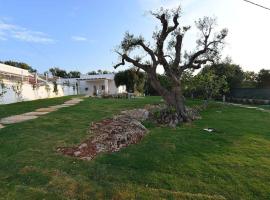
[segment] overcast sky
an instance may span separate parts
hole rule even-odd
[[[85,72],[100,69],[114,70],[111,66],[117,61],[117,56],[113,53],[112,49],[119,44],[125,31],[133,32],[136,34],[143,34],[146,38],[150,38],[156,22],[151,16],[147,15],[147,11],[158,8],[161,6],[171,8],[178,6],[181,2],[183,12],[181,21],[183,25],[192,25],[192,29],[185,40],[184,44],[188,50],[193,48],[196,40],[197,33],[194,27],[194,21],[199,18],[205,16],[217,17],[219,26],[218,29],[225,27],[229,29],[229,35],[227,39],[227,46],[224,52],[223,56],[230,56],[236,64],[240,64],[245,70],[259,71],[261,68],[270,69],[270,63],[269,59],[270,55],[270,11],[265,10],[240,0],[142,0],[40,0],[0,0],[0,60],[16,60],[26,62],[30,64],[40,72],[44,72],[54,65],[67,70],[78,70]],[[252,0],[255,2],[270,7],[270,0]]]

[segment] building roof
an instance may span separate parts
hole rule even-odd
[[[101,79],[114,80],[114,78],[115,74],[99,74],[97,75],[81,75],[79,79],[77,80],[96,80]]]
[[[30,71],[23,69],[19,68],[4,64],[0,63],[0,73],[15,75],[20,76],[34,76],[30,73],[28,72]]]

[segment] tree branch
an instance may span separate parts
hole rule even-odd
[[[157,64],[157,61],[154,51],[149,48],[149,47],[145,45],[143,41],[139,41],[138,45],[140,45],[150,56],[153,62],[153,65],[156,66],[157,66],[158,62]]]
[[[157,55],[159,63],[163,65],[164,67],[168,66],[168,63],[165,57],[164,56],[164,52],[163,47],[164,49],[164,43],[169,34],[175,30],[179,25],[178,19],[180,14],[176,13],[173,18],[174,25],[169,27],[168,26],[168,21],[166,18],[166,14],[163,13],[162,15],[158,15],[156,16],[161,22],[162,26],[162,30],[158,37],[157,42]]]
[[[183,35],[180,35],[180,34],[176,36],[176,40],[175,51],[175,59],[173,65],[177,67],[178,67],[181,61],[181,55],[182,45],[183,39]]]
[[[144,70],[145,71],[149,71],[147,70],[151,69],[151,65],[143,64],[141,63],[137,60],[131,58],[126,54],[122,54],[118,52],[117,52],[121,57],[122,61],[114,66],[115,69],[119,67],[120,66],[125,65],[125,62],[128,62],[139,68]]]

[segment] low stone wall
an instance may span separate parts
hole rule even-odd
[[[2,97],[0,95],[0,104],[7,104],[19,102],[24,101],[28,101],[47,98],[61,97],[62,96],[77,95],[77,89],[72,86],[67,86],[57,85],[57,92],[54,92],[54,87],[53,83],[49,83],[46,85],[39,86],[37,87],[33,87],[33,85],[27,83],[23,83],[21,86],[20,92],[19,96],[14,90],[14,87],[16,87],[18,83],[16,83],[8,81],[4,81],[5,88],[5,92]]]

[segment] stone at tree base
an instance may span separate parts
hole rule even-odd
[[[20,115],[17,115],[13,116],[4,118],[3,117],[0,121],[1,124],[13,124],[22,122],[38,118],[37,116],[32,116]]]
[[[76,151],[75,153],[74,151],[74,156],[78,157],[79,155],[80,157],[81,152],[80,151]]]
[[[149,118],[152,122],[163,125],[166,125],[170,127],[174,128],[178,125],[182,123],[183,123],[183,119],[175,112],[175,110],[169,107],[165,106],[156,106],[154,107],[149,109]],[[189,108],[187,107],[186,109],[187,115],[191,121],[196,120],[201,118],[199,112],[204,108],[199,107]]]
[[[81,149],[86,148],[88,145],[85,143],[81,144],[78,148]]]
[[[144,121],[149,118],[149,111],[146,109],[134,109],[132,110],[122,111],[121,113],[125,115],[134,119],[141,120],[139,121]]]

